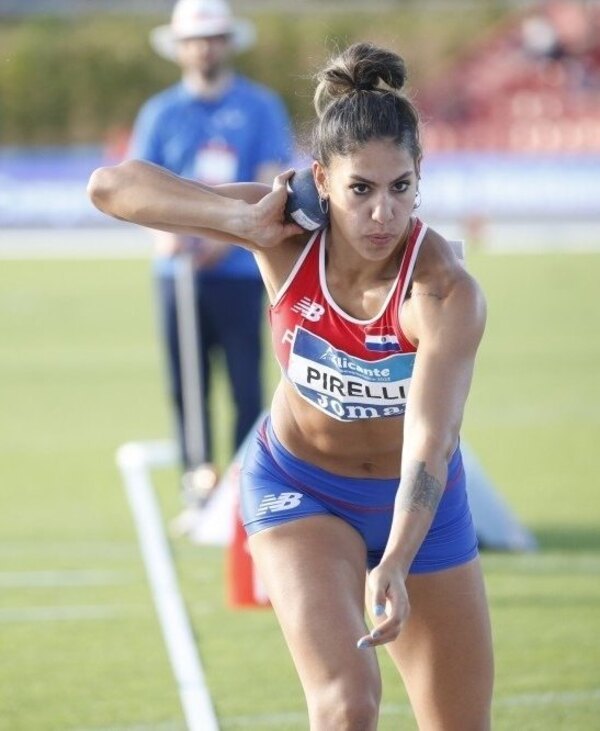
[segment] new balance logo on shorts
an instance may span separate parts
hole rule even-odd
[[[264,496],[259,505],[256,513],[256,517],[262,517],[269,512],[273,513],[288,510],[298,506],[303,496],[302,493],[290,492],[282,492],[277,496],[270,494]]]
[[[312,322],[317,322],[321,318],[325,311],[324,307],[320,304],[311,300],[307,297],[304,297],[292,306],[291,310],[300,313],[304,318]]]

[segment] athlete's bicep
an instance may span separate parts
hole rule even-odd
[[[453,449],[461,426],[464,408],[471,382],[474,364],[474,356],[466,354],[453,355],[426,345],[420,347],[415,363],[407,404],[405,419],[405,449],[412,445],[419,445],[419,449],[435,450],[441,449],[448,453]]]
[[[442,449],[447,452],[452,450],[457,439],[473,374],[476,354],[485,327],[485,303],[478,287],[469,276],[459,281],[442,302],[425,302],[417,304],[415,309],[419,309],[419,343],[407,405],[405,421],[405,445],[421,449]]]
[[[159,230],[179,234],[210,237],[222,241],[253,247],[235,228],[244,229],[245,205],[260,202],[272,190],[267,186],[254,183],[240,183],[216,187],[208,186],[196,181],[180,177],[159,166],[139,160],[130,160],[111,167],[99,168],[93,172],[88,185],[88,192],[93,203],[102,211],[116,218]]]

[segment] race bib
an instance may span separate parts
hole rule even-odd
[[[340,421],[400,416],[404,413],[416,353],[396,353],[375,361],[368,361],[334,348],[323,339],[297,326],[291,346],[287,372],[288,377],[302,397],[330,416]]]

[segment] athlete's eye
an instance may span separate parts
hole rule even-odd
[[[350,186],[352,191],[358,195],[363,195],[369,192],[369,188],[367,184],[363,183],[356,183]]]
[[[406,180],[403,180],[396,182],[393,187],[396,192],[404,193],[405,192],[409,189],[410,185],[410,181]]]

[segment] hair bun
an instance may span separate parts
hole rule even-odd
[[[422,155],[419,131],[419,112],[402,89],[406,80],[406,68],[403,59],[395,52],[366,43],[356,43],[329,62],[316,77],[318,82],[314,98],[317,119],[313,126],[311,147],[313,158],[326,168],[334,157],[351,155],[372,140],[386,140],[408,151],[412,158],[417,176]]]
[[[386,91],[399,95],[406,80],[406,69],[403,58],[391,51],[377,47],[369,43],[356,43],[344,51],[317,75],[318,84],[315,94],[315,107],[318,117],[322,114],[329,104],[346,95],[359,91]]]

